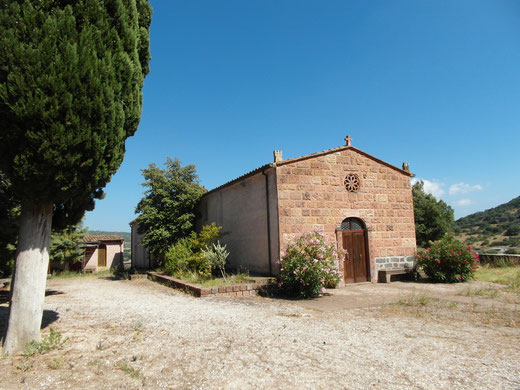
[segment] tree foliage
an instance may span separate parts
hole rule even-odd
[[[125,139],[135,133],[140,119],[144,78],[148,72],[151,8],[147,0],[14,0],[0,2],[0,170],[8,179],[13,192],[21,205],[20,225],[15,268],[11,292],[8,329],[4,342],[4,352],[8,354],[21,349],[28,341],[40,338],[51,226],[62,227],[79,222],[85,211],[93,209],[95,200],[102,197],[104,188],[123,160]]]
[[[85,252],[80,246],[80,242],[87,231],[87,229],[82,228],[80,223],[76,225],[67,227],[64,229],[56,230],[51,233],[50,250],[49,255],[50,261],[62,264],[68,264],[70,265],[81,261]]]
[[[416,238],[418,246],[425,247],[431,241],[435,241],[440,239],[451,229],[454,219],[454,210],[442,200],[438,200],[431,194],[424,193],[424,183],[420,180],[412,186],[415,220]]]
[[[151,17],[151,8],[146,0],[77,0],[45,0],[39,1],[19,0],[1,3],[0,16],[0,126],[0,168],[10,180],[13,190],[21,201],[33,204],[53,203],[55,224],[78,223],[85,211],[94,208],[94,199],[102,196],[102,189],[122,162],[124,154],[124,140],[135,133],[140,118],[144,77],[148,73],[149,49],[148,33]]]
[[[196,214],[196,207],[205,190],[198,182],[195,166],[190,164],[183,167],[178,159],[172,159],[168,157],[165,163],[165,169],[158,168],[154,163],[150,164],[148,168],[141,171],[146,181],[142,184],[146,188],[145,195],[137,205],[136,211],[139,215],[135,220],[139,227],[139,233],[144,235],[141,243],[156,256],[161,256],[178,240],[189,235],[194,229]]]

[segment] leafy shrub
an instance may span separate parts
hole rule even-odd
[[[211,224],[203,226],[199,234],[192,233],[191,237],[192,239],[192,247],[194,251],[201,251],[212,244],[217,242],[221,234],[220,232],[222,228],[221,226],[217,226],[215,223],[211,223]]]
[[[211,277],[213,269],[211,261],[204,256],[203,250],[218,240],[221,228],[214,223],[210,225],[205,225],[199,234],[193,232],[187,237],[179,239],[174,245],[169,248],[164,257],[164,270],[166,274],[173,276],[181,276],[186,273],[194,273],[203,279]]]
[[[430,247],[417,255],[417,265],[422,268],[428,277],[435,281],[452,283],[455,282],[463,282],[474,277],[473,276],[479,263],[479,257],[470,246],[456,239],[451,235],[447,234],[441,239],[432,243]]]
[[[168,250],[165,254],[164,259],[164,272],[170,275],[173,275],[183,270],[188,270],[188,260],[193,254],[191,243],[192,243],[190,238],[181,238],[172,246]]]
[[[336,287],[340,279],[340,274],[336,267],[337,255],[334,245],[326,242],[322,233],[318,232],[312,233],[305,233],[298,238],[287,247],[286,253],[282,258],[280,262],[279,286],[282,293],[292,296],[299,296],[305,298],[314,297],[325,291],[325,288],[332,288]]]
[[[229,252],[226,249],[226,245],[221,245],[218,240],[217,244],[213,244],[211,249],[209,246],[202,250],[203,255],[205,259],[209,261],[213,270],[219,270],[225,281],[226,279],[225,267],[227,258],[229,256]]]
[[[52,350],[61,349],[68,338],[64,338],[60,332],[56,331],[51,327],[49,336],[44,335],[41,341],[37,341],[33,340],[26,344],[23,354],[26,357],[30,357],[38,353],[40,354],[44,354]]]

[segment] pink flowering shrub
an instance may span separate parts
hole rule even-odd
[[[416,256],[418,267],[422,268],[428,277],[434,281],[451,283],[456,282],[462,282],[474,278],[474,274],[479,264],[479,257],[470,246],[456,239],[451,235],[448,234],[439,240],[432,243],[430,247]]]
[[[282,293],[288,295],[306,298],[318,296],[321,293],[325,292],[325,288],[333,288],[337,286],[340,280],[340,275],[336,266],[337,254],[334,245],[326,242],[324,235],[320,232],[304,234],[288,245],[286,253],[282,258],[280,262],[280,273],[278,279],[278,285]]]

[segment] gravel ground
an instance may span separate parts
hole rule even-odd
[[[28,358],[21,356],[0,358],[0,389],[161,389],[330,389],[520,389],[520,316],[518,295],[506,292],[502,287],[481,282],[448,286],[398,282],[387,285],[366,284],[331,291],[331,295],[308,301],[292,301],[257,297],[239,298],[195,298],[146,280],[124,281],[90,278],[49,280],[45,309],[45,335],[51,326],[68,338],[62,349]],[[1,321],[5,321],[6,303],[0,306]]]

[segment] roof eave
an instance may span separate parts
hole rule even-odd
[[[210,194],[223,189],[234,184],[251,177],[254,176],[259,173],[264,172],[269,169],[273,168],[277,165],[274,163],[270,163],[264,165],[249,172],[236,178],[221,185],[209,191],[202,195],[202,197],[206,197]]]

